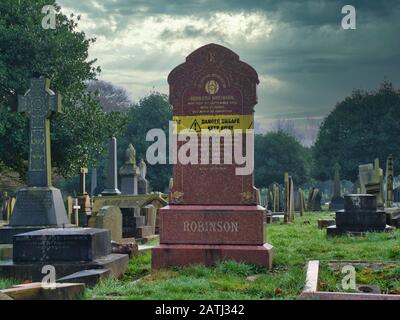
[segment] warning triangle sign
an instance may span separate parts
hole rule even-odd
[[[196,131],[197,132],[201,132],[201,128],[196,119],[195,119],[192,124],[190,128],[191,129]]]

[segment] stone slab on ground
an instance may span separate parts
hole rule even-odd
[[[326,292],[318,291],[319,275],[319,260],[308,261],[307,269],[306,282],[304,288],[302,292],[297,298],[299,300],[400,300],[400,295],[394,294],[385,294],[363,293],[332,292]],[[345,263],[349,265],[349,262]]]
[[[143,225],[145,226],[141,226],[136,229],[136,237],[139,238],[144,238],[149,237],[153,235],[153,230],[152,226],[148,225]]]
[[[72,262],[68,261],[62,262],[52,262],[52,265],[56,268],[56,277],[63,277],[83,270],[94,269],[109,269],[112,277],[119,278],[124,274],[128,268],[129,258],[127,254],[110,254],[104,257],[99,257],[92,261],[84,262]],[[41,281],[43,277],[42,270],[44,263],[36,262],[32,262],[16,263],[11,260],[7,260],[3,261],[0,261],[0,277],[14,278],[20,280],[24,280]]]
[[[91,269],[89,270],[83,270],[61,278],[56,281],[59,283],[84,283],[86,287],[93,287],[99,282],[109,277],[110,275],[110,270],[106,269]]]
[[[46,287],[40,282],[35,282],[37,283],[32,283],[20,285],[16,285],[9,289],[1,290],[1,292],[9,296],[15,300],[75,300],[80,298],[84,293],[85,289],[85,285],[82,283],[55,283],[48,286],[50,287]]]

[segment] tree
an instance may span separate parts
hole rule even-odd
[[[155,128],[162,129],[168,138],[169,127],[169,123],[172,119],[172,108],[168,101],[168,96],[157,92],[152,92],[130,108],[128,112],[128,124],[125,132],[120,139],[119,148],[119,154],[120,164],[124,159],[124,151],[131,142],[136,149],[137,163],[142,158],[146,161],[146,150],[153,142],[146,141],[146,135],[149,130]],[[171,165],[167,164],[158,164],[154,165],[148,165],[148,179],[152,188],[159,191],[164,191],[168,186],[171,175]]]
[[[70,18],[61,13],[60,7],[56,5],[54,0],[1,0],[0,5],[0,141],[0,162],[24,175],[27,169],[28,147],[28,134],[26,118],[16,112],[18,94],[24,94],[29,86],[29,78],[43,76],[51,79],[51,88],[63,95],[63,114],[52,120],[52,161],[66,177],[78,174],[80,166],[85,166],[102,152],[101,146],[107,136],[118,133],[119,115],[103,113],[99,104],[86,91],[86,81],[95,78],[100,71],[95,65],[96,60],[88,60],[88,48],[95,40],[86,37],[85,33],[76,31],[77,25],[72,14]],[[42,28],[42,19],[46,15],[41,12],[44,5],[53,5],[56,11],[56,29],[46,29]]]
[[[399,146],[397,142],[400,132],[400,91],[396,90],[390,82],[384,81],[378,90],[369,92],[357,90],[336,105],[334,109],[322,123],[313,151],[315,166],[313,174],[317,179],[325,180],[332,177],[333,167],[337,161],[341,167],[341,178],[355,181],[358,174],[358,168],[360,164],[370,163],[378,157],[383,165],[388,155],[392,153],[393,155],[400,154]],[[395,167],[400,165],[400,159],[395,157]]]
[[[125,89],[119,87],[109,82],[104,81],[100,80],[92,80],[88,82],[87,87],[88,92],[92,93],[99,102],[103,110],[107,112],[114,111],[126,111],[133,104],[128,94]]]
[[[311,157],[309,149],[301,145],[297,139],[290,135],[282,131],[277,131],[255,136],[255,185],[258,187],[268,187],[271,183],[276,182],[281,183],[283,180],[284,173],[287,172],[291,175],[296,185],[300,185],[308,181],[310,177]]]

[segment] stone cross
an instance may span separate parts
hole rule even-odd
[[[74,211],[75,225],[78,226],[79,226],[79,209],[81,208],[78,204],[78,200],[76,197],[74,201],[74,205],[73,207]]]
[[[86,194],[86,174],[88,173],[88,169],[83,167],[82,167],[80,171],[80,194]]]
[[[54,113],[61,113],[61,96],[50,90],[50,80],[42,78],[34,78],[30,80],[30,89],[23,95],[18,95],[18,111],[27,115],[30,121],[30,138],[29,159],[28,182],[28,186],[45,187],[51,186],[51,163],[50,140],[50,119]]]

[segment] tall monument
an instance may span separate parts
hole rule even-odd
[[[335,163],[334,170],[334,181],[333,192],[333,196],[330,202],[329,209],[335,211],[344,209],[344,199],[341,194],[341,190],[340,169],[340,165],[337,163]]]
[[[152,266],[157,269],[175,265],[203,264],[210,265],[226,259],[251,263],[269,268],[272,268],[272,246],[265,243],[265,208],[258,205],[257,190],[254,186],[253,172],[237,174],[243,166],[234,161],[230,163],[225,161],[224,147],[229,148],[227,154],[234,153],[232,146],[223,137],[223,142],[215,149],[217,154],[211,156],[214,145],[205,129],[219,133],[228,131],[230,136],[234,130],[240,130],[240,135],[234,138],[241,138],[241,147],[247,146],[246,133],[252,134],[254,115],[254,107],[257,102],[256,88],[259,81],[256,71],[249,65],[239,60],[239,56],[231,50],[216,44],[209,44],[198,49],[189,55],[184,63],[178,66],[169,74],[168,81],[170,88],[170,102],[173,106],[173,119],[177,125],[173,135],[189,131],[191,136],[200,142],[191,149],[201,150],[201,162],[188,164],[178,161],[173,167],[173,182],[170,194],[170,205],[160,209],[160,245],[152,250]],[[186,143],[192,143],[178,139],[178,150]]]

